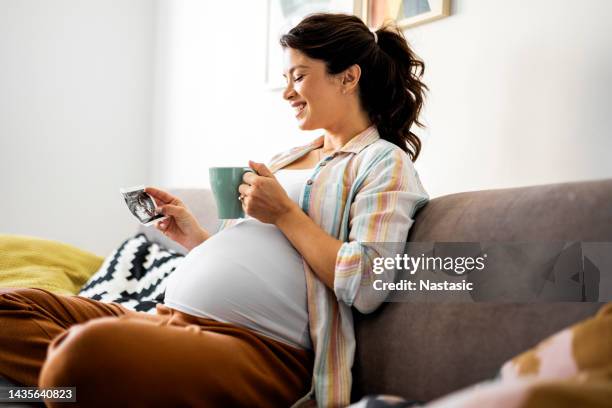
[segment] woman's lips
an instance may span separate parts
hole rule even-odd
[[[306,103],[304,103],[299,105],[294,108],[296,112],[295,117],[299,117],[305,110]]]

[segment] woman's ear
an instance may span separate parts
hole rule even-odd
[[[343,93],[348,93],[357,88],[358,83],[361,75],[361,69],[358,64],[354,64],[349,67],[343,72],[342,81]]]

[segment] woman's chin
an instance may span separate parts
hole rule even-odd
[[[316,128],[312,126],[312,124],[307,120],[299,120],[298,123],[298,128],[301,130],[307,131],[310,130],[315,130]]]

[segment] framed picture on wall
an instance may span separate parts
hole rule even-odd
[[[285,87],[285,80],[282,75],[283,67],[283,56],[279,41],[281,35],[285,33],[300,22],[303,18],[310,14],[320,12],[334,12],[350,14],[354,14],[361,17],[364,11],[361,8],[363,4],[363,0],[268,0],[267,7],[267,32],[265,82],[268,88],[272,90],[279,90]]]
[[[362,0],[360,7],[362,11],[362,17],[369,27],[376,28],[381,26],[385,20],[391,19],[395,21],[401,29],[405,29],[436,20],[450,15],[450,0]]]

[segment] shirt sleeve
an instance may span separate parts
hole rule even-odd
[[[407,154],[399,149],[394,149],[370,170],[350,207],[349,234],[348,241],[343,243],[336,257],[334,284],[334,291],[338,299],[350,306],[354,306],[362,313],[369,313],[380,307],[388,292],[374,289],[373,282],[378,279],[385,281],[393,281],[396,270],[386,270],[380,274],[374,274],[374,260],[378,257],[394,257],[403,252],[410,227],[414,221],[414,215],[429,199]]]

